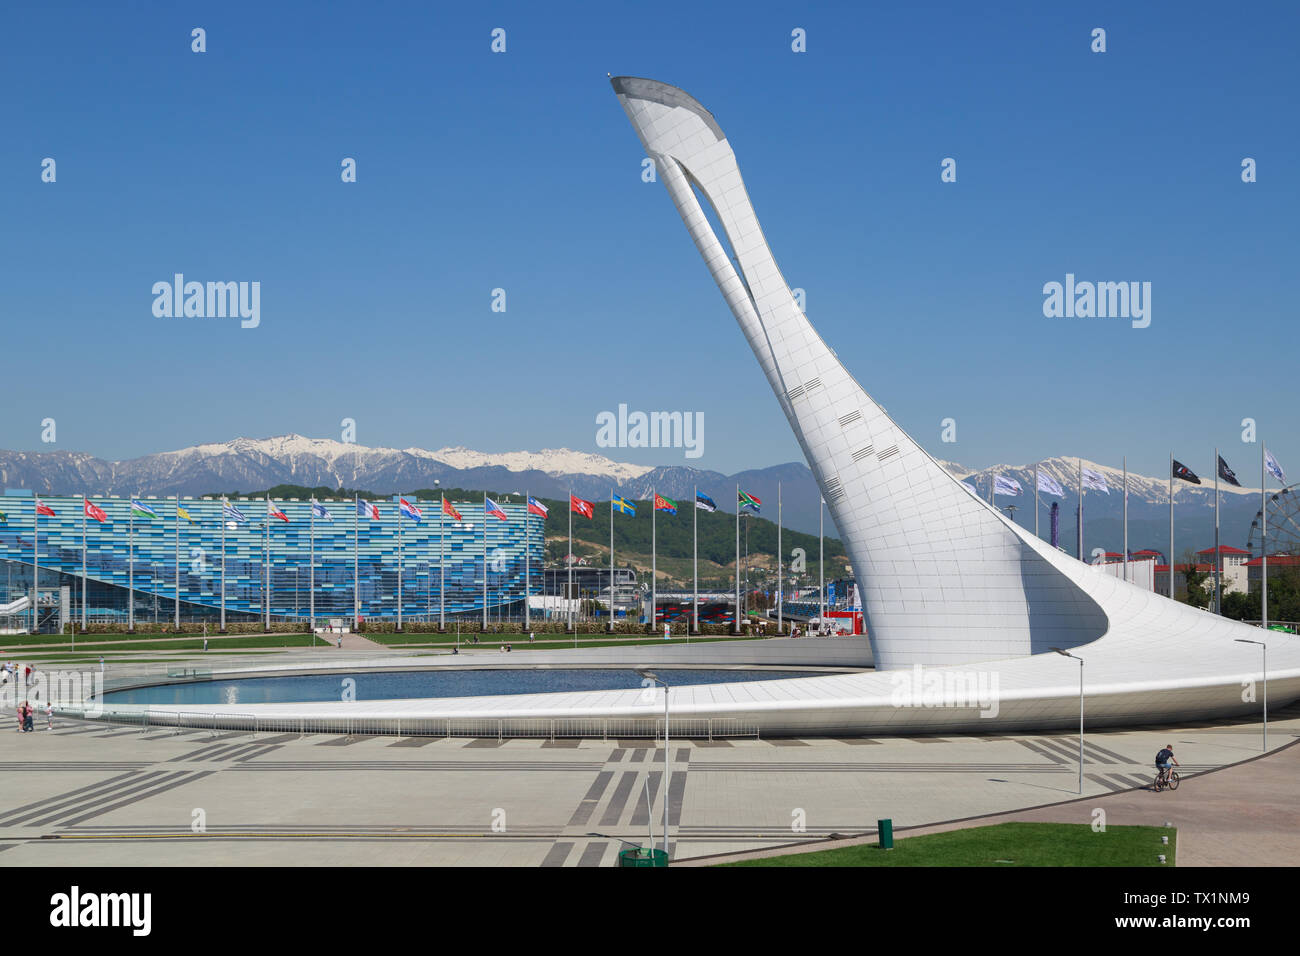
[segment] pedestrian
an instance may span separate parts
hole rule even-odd
[[[22,728],[24,732],[31,732],[34,730],[33,721],[33,709],[28,701],[24,701],[24,711]]]
[[[203,641],[203,650],[205,653],[208,649],[208,641],[206,637],[205,637]]]
[[[45,708],[45,714],[47,718],[47,729],[53,730],[53,716],[54,712],[53,710],[52,701],[47,701]]]

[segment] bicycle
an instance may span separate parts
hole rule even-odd
[[[1159,771],[1156,775],[1153,788],[1155,792],[1159,792],[1166,787],[1171,790],[1177,790],[1180,781],[1179,774],[1171,768],[1170,769]]]

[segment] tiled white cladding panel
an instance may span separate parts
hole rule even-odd
[[[1022,534],[985,503],[969,494],[901,430],[850,376],[797,307],[765,241],[728,142],[717,137],[699,113],[686,107],[619,95],[676,206],[783,407],[819,483],[862,585],[863,608],[879,667],[950,663],[1022,655],[1094,640],[1107,630],[1106,616],[1085,591],[1062,574],[1060,555],[1026,546]],[[711,201],[747,281],[753,301],[703,213],[683,169]]]

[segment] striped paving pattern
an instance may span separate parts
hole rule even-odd
[[[359,853],[388,853],[382,847],[426,846],[433,860],[515,860],[543,866],[610,866],[625,843],[662,845],[664,753],[655,740],[458,739],[194,732],[172,733],[65,723],[54,730],[0,742],[0,772],[50,792],[0,807],[0,845],[9,860],[41,846],[113,847],[164,862],[203,847],[285,847],[274,853],[329,852],[332,846],[376,847]],[[1073,796],[1079,756],[1077,736],[1004,736],[972,738],[937,737],[692,741],[673,742],[668,802],[673,852],[686,856],[872,832],[873,794],[882,793],[899,809],[930,801],[939,820],[941,798],[960,801],[967,791],[1024,807]],[[1089,793],[1115,793],[1149,787],[1155,770],[1141,754],[1164,741],[1149,730],[1141,734],[1106,734],[1084,739],[1084,781]],[[364,794],[367,811],[346,825],[286,806],[282,824],[231,815],[250,786],[266,793]],[[175,793],[182,790],[205,805],[221,780],[221,825],[196,834],[177,815]],[[472,807],[511,806],[508,831],[496,833],[484,812],[474,809],[469,823],[447,801],[472,797]],[[816,824],[793,830],[782,807],[792,792],[816,808]],[[1219,764],[1190,762],[1182,768],[1184,780]],[[154,823],[148,808],[168,801],[168,822]],[[76,782],[61,788],[58,778],[71,774]],[[404,784],[413,772],[429,783]],[[355,861],[382,862],[384,857],[362,856]],[[1183,728],[1180,741],[1201,731]],[[122,823],[101,822],[109,813]],[[69,754],[56,760],[55,746]]]

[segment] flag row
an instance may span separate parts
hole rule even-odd
[[[995,495],[1008,496],[1020,496],[1023,492],[1022,485],[1016,478],[996,473],[993,477],[993,491]],[[1104,475],[1093,469],[1083,467],[1080,472],[1082,488],[1109,494],[1110,488]],[[1037,491],[1058,497],[1066,497],[1066,491],[1057,480],[1048,473],[1039,471],[1037,475]],[[1202,484],[1201,478],[1185,465],[1173,458],[1171,477],[1193,484]],[[1219,478],[1231,485],[1241,487],[1240,482],[1221,454],[1217,459],[1217,471]],[[1264,450],[1264,461],[1267,472],[1285,485],[1285,473],[1271,452]],[[978,495],[977,489],[968,481],[961,481],[962,485],[974,494]]]

